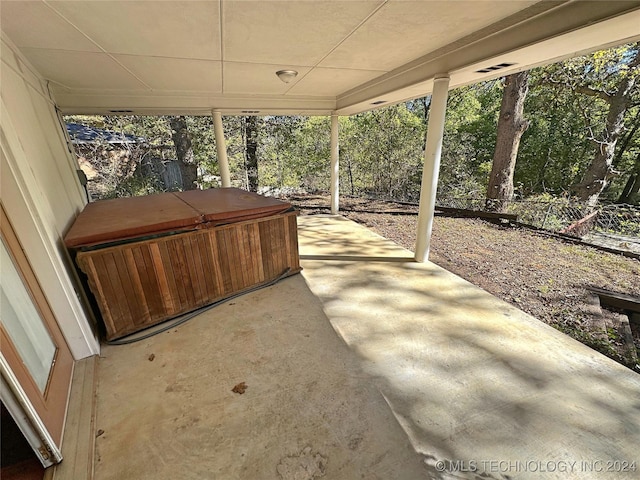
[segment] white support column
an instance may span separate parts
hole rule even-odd
[[[214,126],[214,130],[216,142],[216,147],[220,173],[222,183],[222,187],[231,187],[229,165],[227,155],[226,143],[225,139],[221,113],[217,111],[212,112]]]
[[[449,81],[449,76],[441,76],[434,79],[434,84],[429,116],[420,198],[417,232],[417,240],[415,250],[415,261],[424,262],[428,260],[435,207],[440,162],[443,138]]]
[[[335,114],[331,114],[331,183],[330,187],[331,197],[331,214],[337,215],[339,210],[339,129],[339,117]]]

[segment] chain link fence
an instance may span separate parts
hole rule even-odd
[[[570,234],[579,237],[595,232],[623,236],[640,237],[640,207],[631,205],[600,205],[594,209],[584,204],[567,200],[545,201],[511,200],[505,203],[504,213],[517,215],[518,222],[554,232]],[[480,211],[491,211],[487,204],[487,200],[483,198],[438,198],[437,206],[452,208]]]
[[[629,205],[604,205],[599,209],[597,221],[595,229],[607,233],[616,233],[631,236],[640,237],[640,207]]]

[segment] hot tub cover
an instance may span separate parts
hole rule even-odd
[[[235,188],[217,188],[205,190],[193,190],[175,193],[175,195],[200,213],[205,223],[215,225],[230,223],[277,214],[289,210],[292,205],[272,197],[267,197],[254,193]]]
[[[217,188],[213,189],[163,193],[145,196],[103,200],[88,204],[77,218],[65,237],[65,245],[70,248],[114,242],[134,238],[173,232],[181,232],[275,215],[291,209],[291,204],[270,197],[266,197],[236,188]]]

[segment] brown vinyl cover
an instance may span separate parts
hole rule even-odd
[[[66,247],[80,247],[163,233],[184,231],[268,216],[287,211],[291,206],[287,203],[235,188],[219,188],[215,189],[164,193],[146,196],[103,200],[88,204],[77,218],[65,237]]]
[[[65,244],[69,247],[73,247],[113,241],[153,233],[164,232],[172,230],[193,229],[202,222],[200,213],[171,193],[164,193],[145,196],[102,200],[87,204],[74,223],[65,238]]]
[[[193,190],[175,193],[175,195],[200,212],[203,216],[204,222],[209,226],[213,226],[283,213],[291,208],[290,204],[271,197],[265,197],[261,195],[236,188],[218,188],[205,190]]]

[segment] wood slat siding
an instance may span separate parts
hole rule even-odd
[[[77,253],[76,261],[81,270],[87,275],[89,287],[96,299],[106,328],[108,341],[118,338],[248,289],[256,285],[276,278],[288,269],[288,275],[300,272],[297,236],[296,212],[284,214],[170,236]]]

